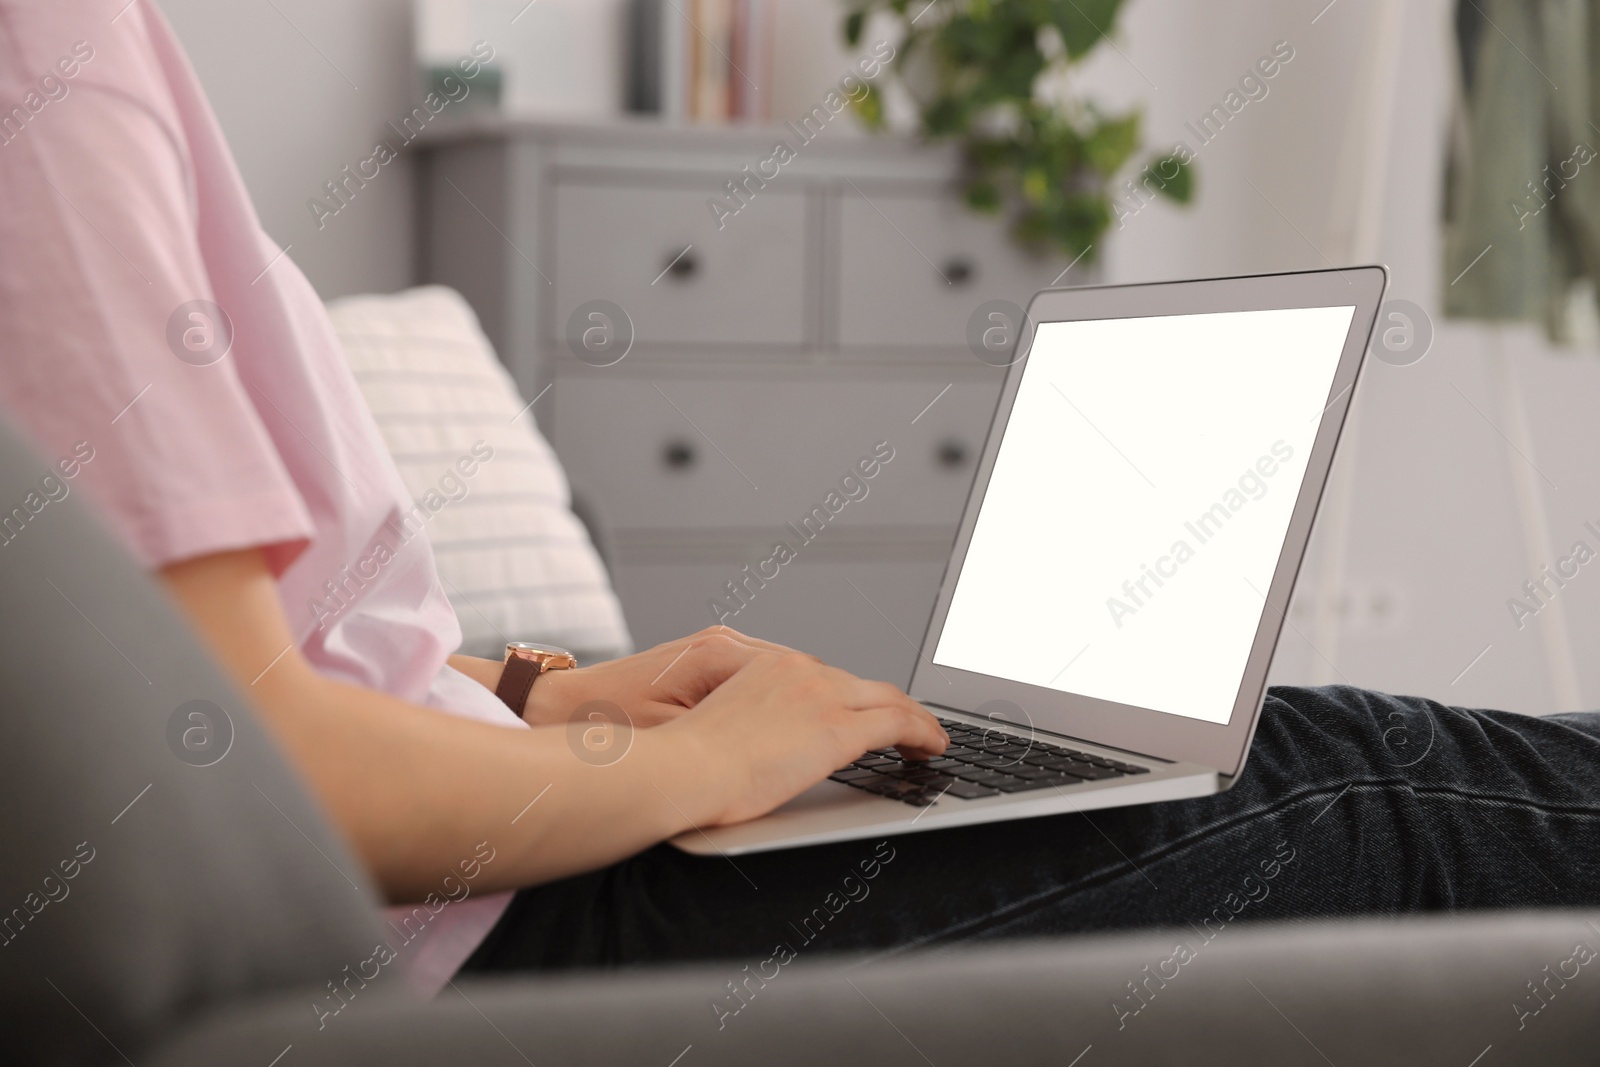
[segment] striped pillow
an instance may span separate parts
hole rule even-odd
[[[506,640],[546,642],[572,649],[584,663],[626,654],[631,642],[605,568],[587,532],[571,510],[569,486],[561,466],[463,298],[452,289],[432,285],[391,295],[345,297],[327,307],[352,369],[410,493],[420,504],[461,457],[474,455],[474,442],[486,442],[494,457],[477,467],[465,496],[436,512],[426,527],[438,569],[463,631],[462,653],[500,659]]]

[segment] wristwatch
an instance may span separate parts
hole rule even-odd
[[[533,644],[525,642],[509,642],[506,647],[503,671],[495,691],[496,695],[519,717],[523,716],[527,699],[535,680],[546,671],[576,668],[576,658],[568,651],[555,646]]]

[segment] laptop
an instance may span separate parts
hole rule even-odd
[[[1200,796],[1228,790],[1242,770],[1264,701],[1268,671],[1387,280],[1385,267],[1041,291],[1032,298],[1016,334],[998,404],[907,692],[940,719],[953,742],[942,758],[913,763],[891,749],[870,752],[768,815],[741,824],[686,832],[672,842],[689,853],[725,855]]]

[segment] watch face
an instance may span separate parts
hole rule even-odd
[[[548,644],[536,644],[528,642],[514,641],[516,642],[508,642],[507,648],[508,652],[521,653],[552,653],[564,655],[571,655],[570,651],[561,647]]]

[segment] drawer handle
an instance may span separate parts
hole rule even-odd
[[[681,250],[670,252],[666,254],[662,273],[675,281],[683,282],[692,279],[699,271],[698,258],[690,246]]]
[[[973,263],[967,258],[958,256],[950,259],[945,264],[941,272],[951,286],[964,286],[970,283],[976,275],[976,269]]]
[[[666,467],[673,470],[685,470],[695,465],[697,458],[696,450],[690,442],[682,440],[668,442],[662,452],[662,460]]]
[[[947,469],[957,469],[966,465],[969,458],[969,451],[965,443],[959,440],[949,439],[940,443],[936,450],[936,458],[939,465]]]

